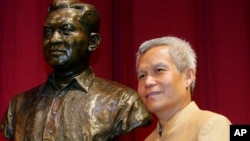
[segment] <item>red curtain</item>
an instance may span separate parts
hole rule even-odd
[[[246,0],[188,0],[184,1],[172,0],[107,0],[103,1],[97,0],[87,0],[83,2],[94,4],[99,9],[101,16],[101,29],[102,41],[100,46],[92,56],[91,63],[95,72],[99,76],[117,81],[136,89],[137,85],[135,70],[135,54],[140,44],[144,41],[153,38],[169,35],[177,36],[185,39],[189,41],[197,52],[198,58],[198,66],[197,79],[194,99],[202,109],[206,109],[223,114],[229,118],[235,124],[250,124],[250,113],[249,109],[250,96],[248,90],[250,86],[250,1]],[[29,0],[22,1],[18,0],[5,0],[1,2],[0,15],[0,114],[1,118],[10,99],[18,93],[31,88],[45,81],[51,69],[44,61],[42,51],[42,28],[46,13],[51,0],[43,0],[39,1]],[[155,117],[154,123],[150,127],[137,129],[131,133],[125,136],[115,139],[121,141],[141,141],[154,129],[157,121]]]

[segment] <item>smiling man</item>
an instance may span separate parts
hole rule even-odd
[[[98,12],[94,6],[80,2],[76,0],[55,0],[49,8],[48,14],[44,26],[43,44],[44,56],[49,65],[53,66],[53,71],[49,76],[47,82],[20,94],[16,95],[11,101],[0,126],[0,131],[4,133],[5,137],[11,140],[20,141],[40,141],[44,140],[55,141],[105,141],[110,140],[115,136],[127,133],[138,127],[148,125],[152,120],[151,116],[135,91],[125,86],[115,82],[96,77],[89,64],[89,59],[91,54],[98,46],[100,42],[99,27],[100,21]]]
[[[163,37],[146,41],[141,45],[137,54],[137,60],[136,64],[138,80],[138,92],[140,97],[148,109],[158,117],[158,124],[156,129],[147,137],[146,141],[229,141],[229,129],[230,121],[222,115],[208,111],[200,110],[194,101],[190,100],[192,96],[196,77],[196,54],[189,44],[185,41],[176,37]]]

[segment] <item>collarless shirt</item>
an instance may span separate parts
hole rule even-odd
[[[2,122],[1,123],[1,129],[7,138],[17,141],[64,141],[103,141],[111,139],[115,136],[129,132],[136,127],[148,125],[151,122],[152,118],[150,114],[143,105],[136,92],[133,90],[125,86],[115,82],[96,77],[90,68],[79,75],[75,77],[62,89],[58,89],[54,83],[53,75],[50,75],[47,82],[26,92],[19,94],[12,99]]]
[[[189,104],[184,109],[179,112],[178,112],[168,121],[163,125],[165,126],[160,129],[159,123],[157,124],[157,128],[147,137],[145,141],[229,141],[229,130],[231,122],[224,116],[213,112],[202,110],[201,111],[194,101]],[[161,137],[159,134],[159,130],[162,130],[162,132]]]

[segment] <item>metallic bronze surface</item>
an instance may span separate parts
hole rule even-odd
[[[44,44],[44,55],[46,60],[54,69],[46,82],[32,89],[17,95],[12,99],[1,123],[0,129],[8,139],[12,139],[16,141],[42,141],[46,140],[53,141],[102,141],[111,140],[114,136],[127,133],[137,127],[148,125],[152,120],[151,114],[146,109],[135,91],[125,86],[115,82],[96,77],[89,65],[89,59],[91,52],[95,50],[100,43],[99,26],[100,21],[98,13],[94,6],[87,4],[83,4],[76,0],[55,0],[49,8],[48,15],[44,25],[43,46]]]
[[[14,97],[11,102],[2,124],[1,125],[5,132],[5,136],[10,139],[14,138],[17,141],[40,141],[44,140],[59,141],[65,140],[70,141],[103,141],[108,140],[117,135],[126,133],[139,126],[148,125],[151,120],[150,114],[143,105],[135,91],[115,82],[109,81],[96,77],[90,68],[81,74],[72,79],[64,88],[58,89],[53,80],[54,78],[53,74],[50,75],[48,81],[44,84]]]

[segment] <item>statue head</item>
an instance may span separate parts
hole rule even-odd
[[[48,10],[48,13],[64,8],[70,8],[75,9],[80,11],[79,17],[79,21],[85,28],[88,33],[95,32],[95,33],[99,33],[100,20],[99,13],[96,8],[92,5],[84,3],[82,3],[78,0],[54,0],[52,4],[50,6]]]
[[[97,10],[94,6],[89,4],[83,3],[77,0],[54,0],[48,9],[48,14],[44,26],[44,34],[43,38],[44,52],[45,58],[50,65],[54,68],[61,69],[69,69],[78,67],[78,66],[87,68],[88,64],[90,55],[90,52],[94,51],[98,46],[100,42],[100,38],[99,31],[100,21],[99,14]]]

